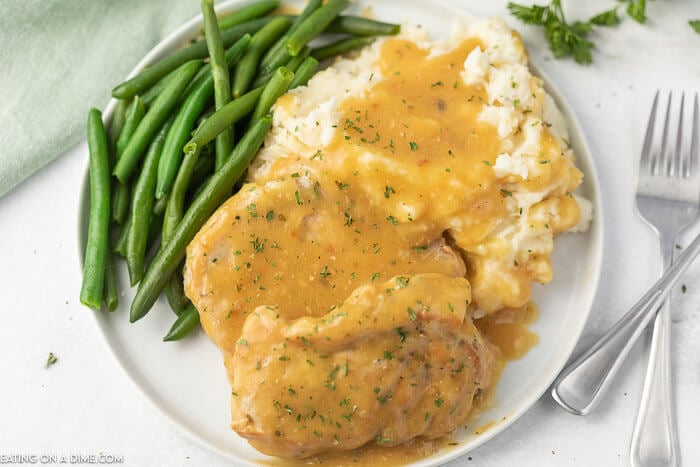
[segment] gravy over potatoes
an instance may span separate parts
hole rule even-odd
[[[531,298],[531,283],[551,281],[549,258],[553,236],[576,225],[586,201],[571,195],[582,177],[566,144],[561,119],[538,79],[529,73],[522,41],[499,20],[485,20],[469,26],[451,43],[429,44],[420,30],[410,28],[400,37],[379,41],[353,59],[344,59],[278,100],[274,110],[274,127],[249,174],[249,181],[213,215],[188,248],[185,276],[186,293],[198,309],[204,329],[222,351],[232,385],[233,428],[265,454],[302,458],[322,451],[352,449],[370,441],[391,447],[416,437],[437,438],[452,432],[468,415],[474,395],[492,386],[498,352],[473,324],[471,319],[506,308],[524,307]]]

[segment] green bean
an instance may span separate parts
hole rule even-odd
[[[116,151],[114,161],[116,165],[121,156],[146,112],[146,108],[143,101],[137,95],[127,109],[125,115],[125,120],[116,143]],[[119,181],[115,181],[113,185],[111,198],[112,206],[111,212],[113,220],[118,224],[122,224],[127,216],[130,198],[130,190],[127,185]]]
[[[113,172],[119,180],[123,183],[128,179],[142,156],[152,137],[161,127],[179,100],[185,88],[201,65],[201,61],[195,60],[186,63],[179,68],[177,74],[157,98],[136,129],[126,148],[119,158]]]
[[[130,189],[128,183],[124,184],[118,181],[113,182],[112,201],[112,218],[116,223],[121,224],[123,223],[128,213],[130,200]]]
[[[163,217],[161,214],[157,214],[153,213],[149,223],[147,242],[146,252],[150,252],[154,247],[161,239],[162,231],[162,221]]]
[[[211,177],[211,175],[209,175],[198,184],[194,182],[194,176],[193,179],[193,183],[191,183],[190,189],[187,194],[192,193],[191,197],[196,198],[203,190],[205,188]],[[235,187],[231,189],[233,193],[236,191]]]
[[[294,73],[285,67],[281,67],[276,70],[271,79],[263,89],[262,93],[251,118],[251,122],[255,122],[269,112],[271,107],[276,102],[277,98],[286,92],[288,87],[294,76]]]
[[[205,40],[200,40],[163,58],[147,67],[137,75],[117,85],[112,91],[112,97],[126,99],[142,93],[170,72],[176,69],[188,61],[205,58],[209,55]],[[253,34],[269,22],[272,18],[259,18],[228,29],[221,34],[224,47],[229,47],[246,34]]]
[[[144,103],[146,108],[150,108],[153,103],[158,96],[163,91],[176,75],[177,69],[175,69],[167,74],[153,85],[149,88],[140,96]]]
[[[343,10],[349,5],[349,0],[328,0],[328,2],[316,10],[299,25],[298,29],[287,38],[286,45],[286,49],[291,56],[296,56],[305,45],[319,35],[338,15]]]
[[[195,166],[191,177],[190,186],[199,184],[214,172],[215,165],[214,163],[214,159],[211,154],[207,154],[205,150],[209,145],[207,145],[202,150]]]
[[[118,99],[110,124],[107,130],[108,146],[111,166],[116,162],[116,155],[117,141],[123,130],[126,118],[126,112],[130,102],[126,100]]]
[[[162,227],[162,233],[163,243],[167,242],[183,216],[185,203],[185,197],[190,187],[200,184],[210,176],[214,168],[214,159],[211,155],[205,153],[206,148],[210,147],[212,143],[208,143],[202,149],[187,153],[179,170],[165,209]]]
[[[234,12],[218,21],[219,29],[224,30],[232,27],[263,16],[279,7],[280,2],[277,0],[262,0]]]
[[[167,244],[171,238],[181,220],[184,214],[185,196],[190,185],[194,170],[198,162],[200,154],[200,149],[186,153],[180,167],[166,206],[163,219],[162,232],[162,243]]]
[[[115,311],[119,304],[118,293],[118,289],[116,275],[116,269],[113,260],[113,254],[108,249],[107,254],[107,258],[105,271],[104,296],[104,302],[109,311]]]
[[[332,21],[328,27],[323,31],[326,33],[337,33],[350,34],[356,36],[397,35],[401,29],[400,25],[382,22],[363,17],[348,15],[340,15]]]
[[[192,152],[215,139],[218,134],[226,128],[232,125],[250,113],[254,108],[258,99],[262,93],[263,88],[258,88],[247,93],[235,99],[205,120],[192,137],[184,146],[185,153]]]
[[[369,36],[363,36],[359,37],[354,37],[343,39],[315,49],[312,52],[313,57],[320,61],[358,49],[371,44],[375,39],[375,37]]]
[[[113,253],[114,253],[124,258],[126,257],[126,249],[128,237],[129,232],[131,228],[131,216],[130,213],[123,224],[122,224],[112,249]]]
[[[199,314],[194,306],[190,303],[185,309],[179,317],[176,320],[165,337],[162,338],[164,342],[180,340],[189,334],[200,322]]]
[[[174,270],[184,258],[186,247],[204,223],[230,192],[235,183],[245,171],[248,165],[259,149],[272,123],[271,117],[267,116],[257,121],[243,136],[228,158],[223,167],[213,175],[203,192],[195,198],[169,240],[161,248],[147,270],[140,284],[131,306],[130,321],[134,322],[146,315],[169,279]]]
[[[153,208],[153,214],[156,215],[161,215],[164,213],[165,209],[168,199],[168,195],[164,195],[161,199],[156,200],[156,201]],[[161,155],[161,159],[163,155],[163,153],[162,152]]]
[[[172,310],[176,316],[180,316],[185,308],[190,302],[184,293],[182,271],[183,264],[180,264],[173,273],[164,290],[167,300]]]
[[[296,57],[291,57],[288,61],[284,66],[291,71],[295,72],[301,64],[311,53],[311,49],[307,46],[305,46]],[[264,75],[259,75],[254,82],[252,86],[254,88],[258,87],[263,86],[271,79],[274,72],[274,69],[273,71]]]
[[[276,17],[260,30],[252,37],[250,45],[244,56],[236,65],[234,70],[233,87],[232,92],[234,97],[238,97],[247,91],[256,73],[263,52],[268,48],[290,27],[291,23],[289,19],[282,17]]]
[[[196,134],[202,127],[208,118],[213,115],[215,111],[213,106],[206,109],[199,117],[196,123],[195,129],[191,133],[190,137]],[[186,152],[183,146],[182,151]]]
[[[299,67],[292,80],[289,84],[288,89],[291,90],[299,86],[305,85],[308,81],[315,73],[318,67],[319,63],[314,57],[308,57]]]
[[[221,33],[219,29],[213,4],[213,0],[201,0],[201,6],[204,23],[205,37],[209,51],[211,71],[213,77],[213,81],[215,100],[215,109],[217,110],[227,103],[231,101],[231,87],[229,78],[228,67],[224,55],[224,49],[221,40]],[[233,133],[232,128],[227,128],[218,135],[216,139],[216,168],[220,167],[224,163],[225,157],[230,154],[233,143]]]
[[[155,199],[155,186],[158,162],[163,148],[165,136],[172,121],[172,116],[154,138],[149,147],[139,174],[134,186],[133,202],[131,204],[131,217],[132,223],[128,235],[126,249],[126,259],[131,285],[134,286],[141,278],[143,274],[148,237],[149,225],[153,216],[153,207]]]
[[[286,49],[286,41],[290,34],[296,31],[303,22],[309,16],[322,5],[322,0],[309,0],[306,6],[299,16],[296,17],[287,33],[276,42],[270,48],[262,58],[259,67],[262,74],[272,74],[274,70],[288,62],[290,56]]]
[[[107,136],[102,120],[101,112],[93,108],[88,112],[87,131],[87,138],[89,150],[90,202],[89,221],[80,298],[81,303],[93,309],[101,309],[103,298],[105,270],[109,245],[109,224],[110,190],[109,162]]]
[[[126,110],[124,123],[118,137],[116,145],[116,160],[118,160],[131,139],[133,134],[146,112],[146,108],[142,100],[139,96],[136,96]]]
[[[162,154],[159,163],[156,190],[156,198],[160,200],[171,188],[179,166],[182,160],[182,147],[188,139],[197,118],[203,111],[214,92],[213,77],[209,70],[209,65],[206,65],[207,71],[191,89],[179,110],[166,138]],[[250,42],[250,35],[246,34],[227,51],[225,56],[227,64],[231,66],[238,60]]]

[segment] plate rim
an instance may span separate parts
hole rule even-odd
[[[585,312],[578,315],[574,323],[574,339],[567,340],[565,349],[550,366],[555,369],[540,390],[532,391],[507,418],[496,423],[473,441],[437,451],[434,455],[415,461],[410,465],[423,466],[436,465],[451,461],[472,451],[505,431],[533,406],[546,393],[573,353],[575,347],[579,341],[591,312],[598,292],[603,263],[605,210],[602,201],[602,193],[597,168],[584,131],[577,116],[551,78],[528,54],[528,64],[532,73],[542,79],[546,91],[551,95],[565,119],[577,159],[577,165],[585,175],[583,183],[587,197],[593,204],[594,213],[586,234],[591,235],[592,255],[589,259],[591,266],[592,282],[587,288],[590,292]],[[119,352],[113,335],[108,332],[109,322],[100,315],[107,312],[103,310],[91,314],[110,353],[137,392],[149,402],[163,418],[176,427],[192,441],[228,460],[243,461],[224,450],[181,420],[146,386],[139,375]],[[184,44],[201,30],[202,18],[201,12],[186,21],[161,40],[141,58],[126,78],[132,78],[150,64]],[[88,162],[86,162],[79,197],[82,201],[79,206],[78,245],[81,275],[87,224],[87,210],[89,205]],[[460,20],[476,17],[467,9],[443,0],[408,0],[412,3],[427,4],[455,13]],[[256,1],[252,0],[226,0],[216,5],[216,14],[224,14]],[[103,122],[107,125],[111,121],[118,99],[111,97],[103,112]]]

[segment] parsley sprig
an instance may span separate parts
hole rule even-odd
[[[556,58],[572,56],[577,63],[588,64],[592,63],[591,50],[595,45],[587,38],[594,26],[613,26],[620,23],[620,18],[617,13],[618,7],[603,12],[592,17],[586,22],[577,21],[572,23],[566,21],[560,0],[551,0],[548,5],[537,5],[527,6],[510,2],[507,6],[512,15],[526,24],[544,27],[544,33],[550,49]],[[646,23],[646,0],[617,0],[621,3],[627,3],[626,13],[633,19],[641,24]],[[700,19],[687,21],[696,33],[700,34]]]
[[[618,24],[620,20],[616,8],[604,12],[594,16],[586,22],[577,21],[572,23],[567,23],[561,4],[561,0],[552,0],[550,4],[546,6],[534,5],[530,7],[513,3],[508,3],[508,8],[511,14],[526,24],[543,26],[545,37],[552,52],[556,58],[572,56],[577,63],[588,64],[592,63],[591,50],[595,45],[587,38],[594,26],[610,26]]]
[[[688,22],[691,27],[696,33],[700,34],[700,19],[696,20],[689,20]]]
[[[627,8],[627,13],[630,17],[636,21],[641,24],[645,23],[647,18],[646,15],[646,0],[629,0]]]

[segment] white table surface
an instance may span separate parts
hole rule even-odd
[[[160,414],[125,375],[102,338],[91,311],[79,305],[80,271],[77,236],[79,188],[85,171],[86,145],[81,142],[0,200],[0,316],[0,456],[23,454],[110,454],[123,457],[126,465],[218,466],[231,464],[189,439]],[[700,17],[700,2],[692,0],[647,3],[649,22],[642,26],[627,18],[615,29],[598,28],[591,36],[596,42],[593,65],[584,67],[567,60],[553,60],[539,31],[508,20],[522,33],[532,58],[550,75],[578,115],[597,164],[604,197],[605,257],[597,298],[577,351],[607,329],[655,281],[659,266],[657,240],[633,212],[634,168],[654,90],[663,89],[700,91],[700,35],[693,33],[686,20]],[[600,409],[589,417],[578,417],[561,410],[548,395],[503,433],[451,465],[509,465],[532,466],[555,465],[627,465],[631,433],[639,403],[646,360],[647,341],[639,343]],[[683,464],[700,466],[700,338],[700,263],[692,266],[684,280],[688,291],[676,293],[673,314],[673,378]],[[618,3],[612,0],[597,0],[589,2],[564,1],[569,18],[584,18]],[[455,2],[477,14],[507,16],[504,2]],[[50,369],[43,367],[50,351],[59,359]],[[689,232],[700,231],[698,223]]]

